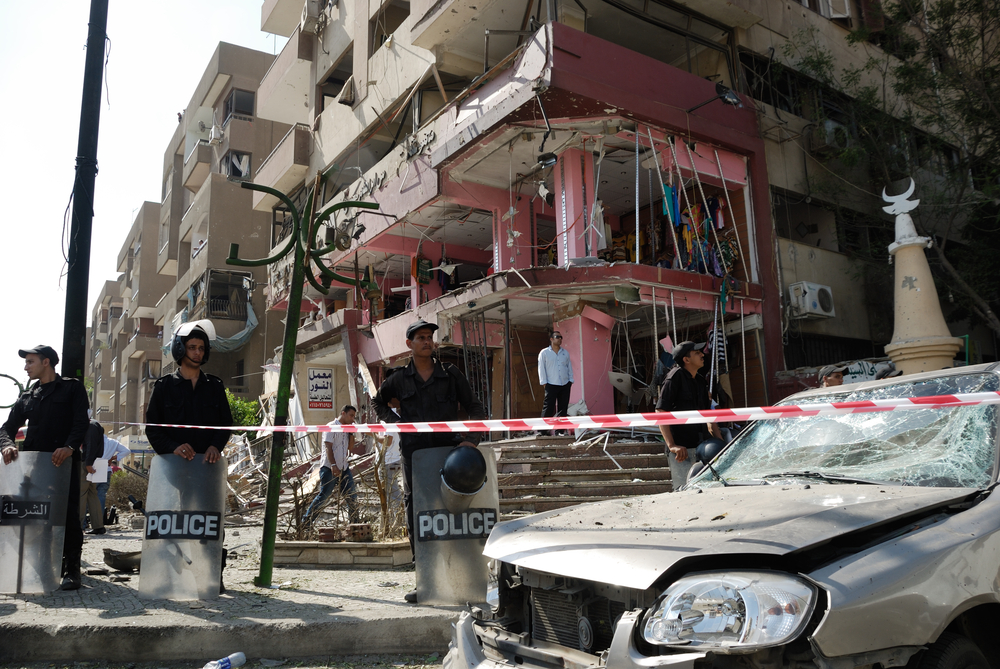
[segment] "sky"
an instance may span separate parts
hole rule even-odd
[[[3,158],[0,162],[0,190],[11,207],[0,227],[0,283],[6,323],[0,324],[0,373],[27,382],[18,350],[46,343],[61,353],[66,290],[62,223],[73,185],[90,4],[87,0],[51,0],[42,13],[36,3],[4,0],[0,7],[0,126],[4,129]],[[261,0],[110,0],[107,34],[110,40],[101,108],[87,318],[106,280],[117,280],[116,259],[142,201],[160,202],[163,156],[177,123],[177,113],[186,107],[218,43],[223,41],[272,53],[280,51],[286,39],[260,32]],[[16,385],[0,377],[0,405],[10,405],[16,397]]]

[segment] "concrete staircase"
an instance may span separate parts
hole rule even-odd
[[[564,507],[585,502],[669,492],[671,488],[669,465],[661,442],[623,441],[609,443],[605,454],[603,442],[584,446],[572,446],[574,439],[570,437],[541,435],[491,442],[499,455],[497,466],[501,517],[505,519]]]

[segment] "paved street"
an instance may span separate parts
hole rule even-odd
[[[137,573],[122,582],[109,575],[83,575],[83,588],[76,592],[0,597],[0,661],[84,660],[151,661],[205,658],[214,659],[239,650],[251,657],[294,657],[394,653],[426,654],[445,651],[457,611],[405,604],[403,594],[414,587],[413,567],[378,571],[275,568],[274,583],[280,588],[265,589],[254,587],[261,527],[227,527],[225,546],[230,549],[230,562],[225,572],[226,594],[215,600],[192,603],[139,599]],[[88,536],[83,551],[84,569],[103,568],[103,548],[138,550],[141,546],[141,530],[111,530],[104,536]]]
[[[301,658],[250,658],[244,667],[315,669],[435,669],[441,665],[441,653],[432,653],[425,655],[369,655],[332,657],[328,656],[320,656]],[[0,663],[1,669],[73,669],[86,667],[88,669],[197,669],[205,664],[199,660],[182,661],[134,662],[77,661],[64,663],[39,662],[25,663]]]

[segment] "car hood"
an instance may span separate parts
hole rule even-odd
[[[935,488],[816,484],[725,487],[687,490],[657,495],[585,504],[500,523],[493,529],[484,551],[487,556],[534,570],[639,589],[649,588],[664,572],[681,559],[696,556],[735,554],[785,555],[813,547],[847,533],[965,499],[977,491],[964,488]]]

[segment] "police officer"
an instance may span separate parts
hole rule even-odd
[[[8,419],[0,429],[0,448],[5,465],[17,459],[18,451],[14,441],[18,431],[27,421],[29,425],[21,450],[52,453],[51,463],[58,468],[65,463],[71,468],[67,506],[63,553],[64,571],[61,590],[75,590],[81,587],[80,570],[83,534],[79,520],[81,449],[88,426],[88,398],[83,383],[74,379],[59,377],[54,370],[60,358],[51,346],[40,345],[30,349],[18,350],[19,355],[25,360],[25,369],[30,381],[38,381],[22,394],[12,407]]]
[[[232,426],[232,417],[224,384],[220,378],[203,372],[201,368],[210,358],[210,340],[215,338],[214,326],[207,319],[183,324],[177,330],[171,344],[171,354],[179,368],[174,374],[162,376],[154,384],[146,414],[146,422],[152,424],[177,424],[201,426]],[[147,438],[155,451],[160,455],[175,454],[191,462],[197,454],[204,454],[206,464],[217,463],[230,436],[229,430],[204,430],[191,428],[155,427],[151,425],[146,428]]]
[[[438,329],[437,325],[419,319],[406,329],[406,343],[412,354],[411,362],[384,381],[372,403],[379,419],[384,423],[407,422],[436,422],[457,420],[459,404],[468,414],[470,419],[485,419],[487,415],[482,402],[477,398],[465,376],[453,365],[441,362],[435,355],[434,332]],[[404,505],[411,552],[414,548],[414,536],[412,498],[412,456],[415,451],[428,448],[462,446],[476,447],[480,440],[479,434],[433,433],[403,433],[400,440],[400,445],[404,484]],[[416,590],[405,595],[406,602],[416,603]],[[398,415],[389,406],[398,400]]]
[[[203,372],[201,368],[210,358],[211,340],[215,338],[215,329],[210,320],[200,320],[183,324],[177,329],[171,342],[171,355],[179,367],[174,374],[162,376],[154,384],[146,414],[146,422],[150,424],[176,424],[198,426],[231,426],[233,421],[224,384],[220,378]],[[231,434],[230,430],[208,430],[192,428],[155,427],[147,425],[146,435],[155,452],[161,455],[175,454],[191,462],[199,454],[204,454],[204,464],[214,464],[218,462]],[[226,565],[226,550],[222,550],[222,567]],[[226,590],[220,577],[220,594]]]
[[[685,341],[674,347],[672,354],[675,365],[667,374],[656,407],[657,411],[705,410],[712,408],[706,380],[698,371],[705,365],[705,344]],[[665,442],[671,473],[672,488],[676,489],[686,483],[692,463],[695,448],[710,435],[721,439],[721,434],[717,425],[713,424],[660,425],[660,430]]]

